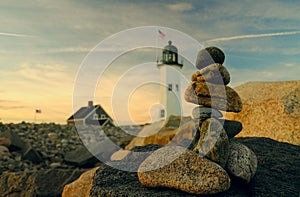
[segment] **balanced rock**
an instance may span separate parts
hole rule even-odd
[[[217,118],[221,118],[223,116],[221,112],[219,110],[215,109],[202,106],[198,106],[194,108],[192,112],[192,115],[194,119],[198,119],[203,120],[213,117]]]
[[[208,83],[202,82],[192,82],[187,88],[185,91],[185,99],[188,103],[189,102],[221,110],[231,112],[240,112],[242,109],[242,103],[241,99],[237,93],[231,88],[227,86]]]
[[[226,170],[233,176],[239,179],[241,179],[248,183],[249,183],[251,179],[255,174],[257,167],[257,158],[254,152],[246,146],[240,143],[232,142],[230,142],[230,151],[227,164],[226,166]]]
[[[200,70],[199,70],[193,74],[191,80],[197,82],[207,82],[215,84],[222,84],[227,85],[230,81],[230,75],[226,68],[220,64],[216,63],[214,64],[208,65],[208,66]]]
[[[225,59],[225,55],[222,50],[216,47],[207,47],[207,48],[200,50],[197,56],[196,63],[196,67],[199,69],[201,69],[209,65],[216,63],[223,64]]]
[[[213,194],[225,191],[230,188],[230,179],[225,170],[215,163],[200,157],[191,151],[179,146],[166,146],[156,151],[145,160],[139,167],[138,176],[140,182],[147,187],[166,187],[178,189],[186,192],[198,194]]]
[[[212,118],[205,120],[202,124],[200,130],[200,138],[197,143],[193,150],[194,151],[200,155],[204,156],[209,159],[217,163],[223,167],[225,167],[229,154],[229,141],[226,133],[222,125],[217,119]]]
[[[223,123],[223,127],[226,132],[229,139],[233,138],[235,136],[241,132],[243,128],[242,123],[237,121],[229,120],[225,120]]]

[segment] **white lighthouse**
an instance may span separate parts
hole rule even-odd
[[[180,92],[181,92],[180,70],[182,69],[183,65],[178,63],[178,52],[177,48],[173,45],[171,41],[169,41],[167,46],[165,46],[162,52],[162,61],[156,65],[160,70],[160,78],[161,82],[160,95],[160,104],[164,106],[164,109],[160,109],[159,119],[165,119],[171,115],[175,115],[177,116],[181,115],[181,96]]]

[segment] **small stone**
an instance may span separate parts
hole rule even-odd
[[[218,165],[206,159],[200,157],[196,154],[180,146],[166,146],[151,154],[139,167],[138,174],[139,181],[145,186],[150,187],[166,187],[178,189],[189,193],[200,194],[214,194],[228,190],[230,186],[230,179],[225,170]]]
[[[225,120],[223,126],[223,127],[226,132],[229,139],[233,138],[235,136],[241,132],[243,128],[242,123],[237,121],[229,120]]]
[[[202,106],[198,106],[194,108],[192,112],[192,115],[194,119],[199,119],[203,120],[213,117],[217,118],[221,118],[223,116],[221,112],[220,111],[215,109]]]
[[[53,162],[55,163],[51,163],[50,166],[52,168],[56,168],[61,167],[61,163],[59,162]]]
[[[226,133],[222,125],[217,119],[211,118],[206,120],[202,123],[200,130],[200,137],[193,151],[217,163],[223,167],[225,167],[229,154],[229,141]]]
[[[254,177],[257,167],[257,158],[254,152],[246,146],[242,144],[234,142],[230,142],[229,153],[228,161],[225,169],[226,169],[228,173],[237,178],[243,180],[247,183],[249,183],[252,177],[253,178]]]
[[[56,133],[52,132],[50,132],[49,134],[48,132],[48,137],[52,139],[53,140],[57,139],[57,137],[58,137]]]
[[[225,55],[223,51],[220,49],[216,47],[207,47],[207,48],[200,50],[197,56],[196,63],[197,64],[195,64],[198,69],[201,69],[209,65],[216,63],[223,64],[225,59]]]
[[[11,155],[11,152],[10,154],[9,149],[5,146],[0,146],[0,157],[3,156],[7,156]]]
[[[207,82],[215,84],[220,84],[227,85],[230,81],[230,75],[226,68],[220,64],[219,64],[215,63],[217,64],[212,64],[200,70],[199,70],[193,74],[191,80],[197,82]]]
[[[233,112],[240,112],[242,109],[242,103],[241,99],[237,93],[231,88],[227,86],[201,82],[192,82],[187,88],[185,91],[185,101],[201,105],[208,107],[210,107],[224,111]]]

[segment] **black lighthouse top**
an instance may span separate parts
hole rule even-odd
[[[162,64],[172,65],[176,65],[180,67],[180,69],[183,65],[178,63],[178,50],[173,44],[172,46],[172,41],[170,41],[167,43],[169,44],[165,46],[162,52]],[[159,64],[158,66],[160,66]]]

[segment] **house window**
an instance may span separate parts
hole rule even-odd
[[[96,112],[94,115],[93,113],[93,118],[94,120],[98,120],[98,114]]]
[[[176,84],[176,89],[177,93],[179,90],[179,86],[180,85]]]
[[[168,84],[168,91],[172,91],[172,84]]]
[[[106,115],[105,114],[101,114],[100,118],[102,119],[106,119]]]
[[[160,116],[161,118],[165,117],[165,110],[163,108],[160,112]]]

